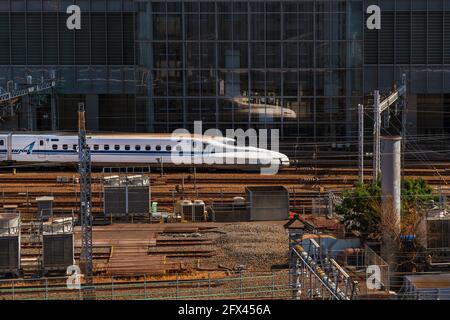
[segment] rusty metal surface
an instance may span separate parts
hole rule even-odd
[[[205,244],[210,244],[209,240],[204,238],[198,239],[192,239],[178,236],[182,234],[197,234],[200,230],[207,231],[215,227],[212,223],[203,224],[185,223],[181,224],[115,224],[107,226],[97,226],[93,228],[93,244],[94,248],[110,247],[110,256],[105,260],[94,262],[94,272],[109,275],[121,275],[164,274],[182,270],[182,262],[169,260],[169,258],[185,258],[189,259],[214,256],[214,252],[201,246]],[[80,234],[80,228],[75,228],[75,246],[80,247],[81,243]],[[171,234],[175,238],[157,240],[161,234]]]

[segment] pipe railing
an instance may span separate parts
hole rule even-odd
[[[322,260],[320,251],[320,247],[314,239],[310,239],[310,245],[307,252],[302,246],[298,245],[292,248],[295,257],[299,259],[296,264],[296,276],[300,276],[300,282],[297,277],[294,282],[294,296],[298,294],[302,295],[302,290],[309,284],[309,289],[306,295],[310,300],[316,297],[324,299],[326,292],[331,299],[342,300],[351,300],[356,298],[358,291],[358,282],[353,280],[343,268],[333,259],[326,258]],[[340,288],[340,283],[343,288]],[[304,279],[308,277],[310,279]]]

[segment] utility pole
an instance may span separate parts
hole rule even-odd
[[[93,260],[92,237],[92,216],[91,181],[91,162],[90,151],[86,139],[85,114],[85,107],[84,103],[79,103],[78,119],[79,135],[78,139],[79,165],[80,187],[80,214],[81,226],[82,248],[80,257],[80,261],[84,266],[84,276],[85,278],[84,299],[95,299],[95,290],[93,286]]]
[[[378,90],[374,90],[374,139],[373,144],[374,142],[373,151],[373,182],[378,181],[380,169],[380,137],[381,123],[380,100],[380,94]]]
[[[378,90],[374,91],[374,130],[373,161],[373,179],[375,183],[379,178],[381,158],[380,155],[381,145],[380,147],[381,124],[381,114],[386,110],[393,104],[401,97],[403,97],[403,105],[405,110],[406,102],[406,76],[404,73],[402,76],[402,85],[399,89],[395,88],[393,92],[385,99],[382,101],[380,101],[380,94]],[[406,118],[402,118],[402,136],[405,134]],[[404,140],[402,143],[404,144]]]
[[[364,107],[362,104],[358,104],[358,122],[359,140],[358,138],[359,146],[359,182],[362,184],[364,181],[364,128]]]
[[[402,86],[404,89],[402,104],[402,109],[401,107],[402,112],[401,135],[402,140],[401,141],[401,148],[402,152],[401,157],[402,177],[403,175],[404,162],[405,156],[406,146],[406,142],[407,120],[407,99],[406,92],[407,94],[406,78],[406,74],[402,74]]]

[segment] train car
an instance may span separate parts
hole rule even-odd
[[[160,163],[178,165],[194,165],[228,166],[232,165],[255,166],[268,166],[272,165],[283,166],[289,165],[289,160],[287,156],[281,153],[265,149],[248,146],[237,146],[235,140],[221,137],[190,135],[153,134],[89,134],[86,139],[91,152],[91,158],[93,165],[156,164]],[[73,133],[0,133],[0,162],[9,163],[60,163],[65,164],[78,162],[78,136]]]
[[[232,101],[236,107],[235,107],[234,111],[239,115],[248,117],[249,113],[252,116],[258,117],[261,121],[265,119],[267,120],[280,119],[296,119],[297,115],[295,111],[289,108],[281,106],[279,101],[278,101],[273,98],[249,98],[245,97],[243,98],[236,98],[232,99]]]

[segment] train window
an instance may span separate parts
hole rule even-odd
[[[68,145],[67,144],[63,144],[62,148],[64,149],[62,150],[67,150],[68,149]]]
[[[0,146],[3,146],[4,144],[4,140],[0,140]]]
[[[166,146],[166,151],[171,151],[172,147],[169,145]]]
[[[59,141],[59,139],[51,139],[51,141]]]
[[[120,150],[120,145],[115,145],[114,148],[114,150]]]
[[[159,145],[157,145],[155,149],[158,151],[162,150],[161,149],[161,146]]]
[[[105,144],[107,145],[104,145],[104,150],[109,150],[109,145]]]
[[[135,150],[137,151],[141,150],[141,146],[139,145],[135,145]]]
[[[130,150],[130,145],[125,145],[125,150]]]
[[[150,145],[146,145],[145,148],[146,151],[150,151],[151,149]]]
[[[99,150],[99,145],[97,144],[95,144],[93,148],[95,149],[93,150]]]
[[[77,144],[73,144],[73,150],[77,150]]]
[[[52,147],[53,150],[57,150],[58,148],[59,147],[55,144],[53,144]]]
[[[40,140],[39,143],[40,146],[43,146],[44,144],[44,140]]]

